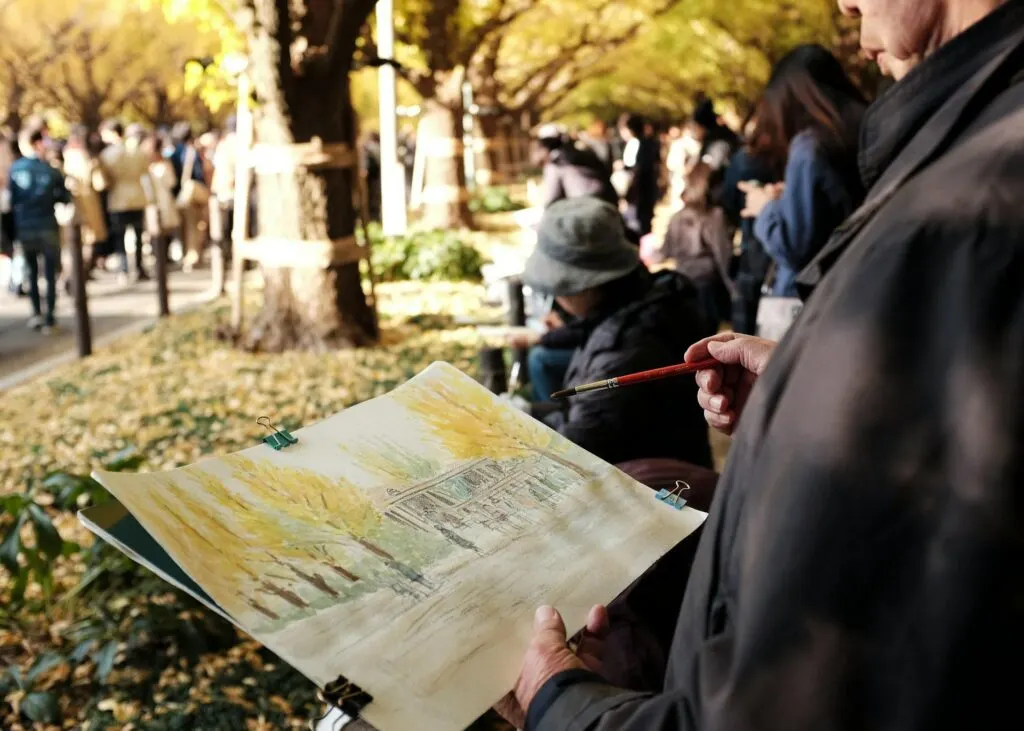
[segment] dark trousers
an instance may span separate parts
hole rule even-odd
[[[635,204],[631,203],[627,206],[624,216],[627,228],[639,239],[652,232],[652,225],[654,214],[654,203]]]
[[[136,271],[140,276],[145,274],[142,249],[143,245],[144,217],[144,210],[131,211],[110,212],[110,242],[113,252],[121,255],[121,272],[127,274],[129,270],[125,242],[125,235],[129,228],[133,229],[136,239],[135,262]]]
[[[541,346],[531,348],[528,358],[528,368],[534,403],[548,402],[553,392],[563,389],[565,378],[570,362],[575,351],[571,349],[554,349]]]
[[[756,317],[761,295],[762,279],[740,271],[735,282],[737,295],[733,302],[732,329],[738,333],[752,335],[756,334]]]
[[[60,260],[60,242],[59,233],[55,231],[22,236],[22,242],[27,268],[30,301],[35,315],[43,316],[41,297],[39,287],[39,259],[43,259],[43,272],[46,282],[47,291],[45,321],[46,325],[55,325],[55,309],[57,285],[57,276]]]

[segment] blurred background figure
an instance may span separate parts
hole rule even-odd
[[[646,259],[648,264],[669,264],[692,282],[697,291],[697,303],[710,332],[717,332],[722,322],[730,320],[734,287],[731,274],[732,242],[726,217],[722,209],[711,204],[710,195],[711,167],[706,163],[700,162],[690,171],[682,198],[683,207],[671,219],[662,246]]]
[[[595,119],[580,136],[580,141],[590,149],[611,174],[615,158],[613,144],[609,136],[607,124],[602,119]]]
[[[610,171],[590,146],[583,142],[575,143],[567,136],[562,128],[556,125],[544,125],[538,132],[538,141],[544,152],[542,205],[545,209],[558,200],[588,196],[603,200],[614,206],[618,206],[618,196],[610,181]]]
[[[77,126],[71,131],[63,153],[63,169],[68,189],[73,197],[77,224],[80,228],[81,242],[85,261],[94,262],[101,255],[106,256],[109,234],[102,196],[109,186],[108,177],[99,160],[100,151],[84,126]],[[92,279],[92,270],[85,272],[86,279]]]
[[[669,194],[673,204],[680,202],[685,188],[686,178],[700,159],[701,143],[697,138],[694,132],[695,123],[690,120],[681,127],[672,127],[669,132],[669,146],[666,161],[666,168],[670,178]]]
[[[226,123],[223,135],[219,138],[212,156],[212,168],[210,210],[210,237],[212,242],[220,247],[225,261],[230,260],[234,214],[234,204],[236,184],[236,168],[239,157],[236,117],[230,117]]]
[[[184,253],[183,269],[188,272],[200,262],[204,247],[204,221],[209,199],[209,193],[202,156],[195,142],[193,130],[189,122],[179,122],[172,127],[171,140],[173,145],[170,157],[177,179],[177,184],[174,192],[180,212],[182,222],[181,231],[181,240]]]
[[[55,313],[57,278],[61,252],[60,230],[55,211],[57,203],[69,203],[71,199],[64,183],[63,175],[46,161],[47,149],[46,135],[42,128],[30,128],[20,134],[19,145],[22,156],[11,165],[9,176],[10,193],[15,237],[22,247],[27,271],[27,283],[33,314],[27,325],[48,334],[56,326]],[[39,287],[40,261],[42,261],[47,290],[45,315],[43,311]]]
[[[699,159],[709,165],[713,172],[722,171],[728,164],[730,159],[740,143],[739,137],[720,120],[712,100],[699,96],[690,128],[691,133],[700,144]]]
[[[648,123],[641,115],[626,115],[620,120],[619,129],[625,143],[622,162],[624,171],[628,174],[628,182],[624,196],[626,203],[625,219],[627,227],[637,244],[643,236],[651,233],[655,207],[660,196],[658,187],[660,166],[659,146],[647,135]]]
[[[11,167],[16,159],[14,142],[7,130],[0,129],[0,256],[13,260],[14,252],[14,229],[10,206],[9,174]]]
[[[121,275],[124,280],[128,279],[129,269],[125,238],[128,231],[132,231],[135,242],[135,277],[138,282],[150,279],[143,263],[143,243],[144,219],[147,202],[143,181],[148,175],[149,160],[141,148],[141,129],[133,129],[132,137],[127,137],[124,128],[120,122],[112,120],[102,124],[103,139],[107,146],[100,154],[100,163],[109,183],[108,202],[111,250],[121,256]]]
[[[153,254],[158,256],[160,247],[155,244],[160,243],[165,256],[169,258],[170,239],[181,229],[181,216],[174,193],[177,178],[171,161],[164,156],[163,151],[167,143],[164,134],[154,133],[147,137],[143,145],[144,151],[149,161],[148,175],[144,180],[147,196],[146,221],[146,232],[153,246]]]

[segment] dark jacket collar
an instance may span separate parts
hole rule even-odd
[[[873,104],[865,117],[861,131],[860,172],[866,189],[870,189],[924,124],[961,88],[993,59],[1005,50],[1005,45],[1024,24],[1024,1],[1010,0],[1008,2],[945,44]]]

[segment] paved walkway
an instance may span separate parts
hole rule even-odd
[[[32,310],[28,299],[16,297],[6,291],[7,276],[0,272],[3,288],[0,292],[0,391],[77,357],[74,321],[73,298],[60,292],[57,301],[58,330],[48,336],[25,327]],[[146,327],[158,317],[158,305],[155,282],[120,285],[113,275],[104,273],[88,284],[88,303],[94,349],[121,334]],[[210,290],[212,281],[209,269],[187,273],[171,271],[169,284],[171,314],[212,299]]]

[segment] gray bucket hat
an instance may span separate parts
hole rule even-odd
[[[539,225],[536,249],[527,261],[522,280],[533,289],[545,295],[562,296],[574,295],[629,275],[640,263],[639,250],[626,239],[621,217],[617,210],[608,203],[591,196],[557,201],[546,210]]]

